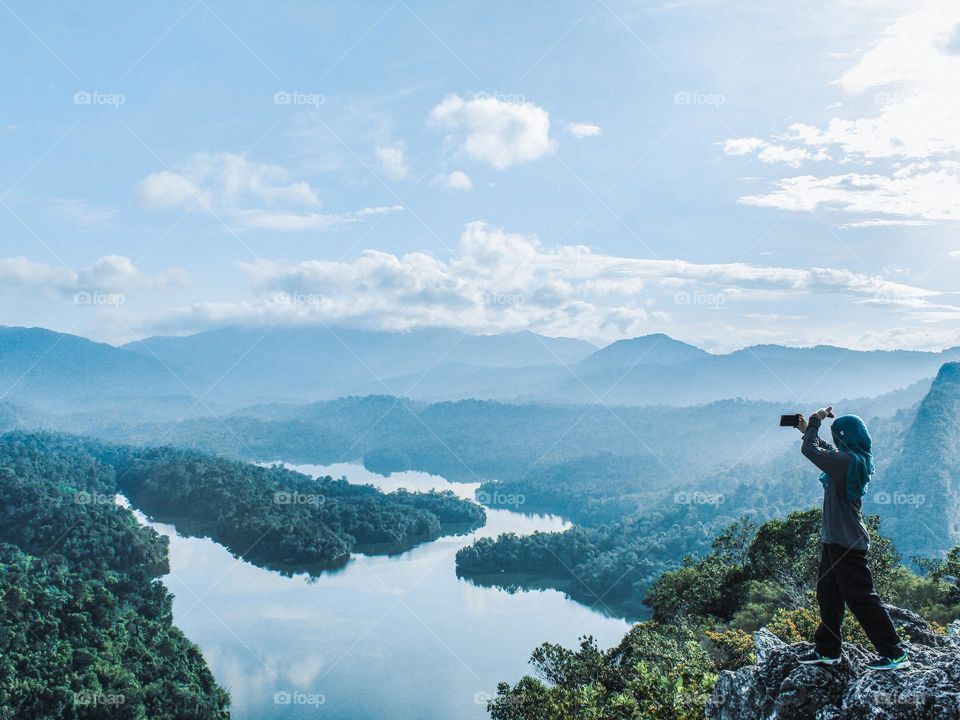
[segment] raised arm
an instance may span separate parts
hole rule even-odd
[[[818,414],[814,414],[810,419],[803,435],[802,454],[821,470],[829,475],[834,475],[844,471],[848,459],[830,444],[822,440],[819,436],[819,431],[822,421]]]

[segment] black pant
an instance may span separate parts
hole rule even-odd
[[[873,587],[873,579],[867,564],[865,551],[848,548],[835,544],[823,544],[816,593],[820,611],[821,622],[815,633],[815,642],[818,653],[827,657],[839,657],[841,653],[841,627],[846,603],[881,657],[897,658],[903,653],[899,638],[890,617]]]

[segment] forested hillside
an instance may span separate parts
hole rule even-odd
[[[161,438],[172,444],[245,459],[324,463],[352,461],[362,457],[365,467],[381,473],[410,469],[428,471],[456,481],[519,478],[538,467],[566,460],[605,453],[622,458],[646,459],[649,470],[642,474],[652,480],[665,473],[657,458],[674,465],[678,473],[688,475],[738,459],[759,428],[772,428],[767,445],[757,445],[754,456],[771,457],[788,445],[788,439],[775,428],[781,406],[771,403],[728,401],[697,408],[521,405],[472,400],[427,404],[390,396],[348,397],[299,407],[275,406],[246,410],[221,418],[203,418],[176,423],[118,427],[105,438],[116,441],[150,444]],[[727,425],[725,438],[715,431],[720,422]],[[688,450],[697,441],[703,452],[692,455]]]
[[[948,363],[942,367],[905,434],[901,452],[886,474],[887,480],[880,498],[886,506],[883,511],[890,517],[890,529],[907,556],[936,557],[960,541],[960,363]]]
[[[556,587],[589,606],[636,619],[649,615],[644,600],[648,587],[660,574],[677,566],[685,556],[699,556],[708,551],[713,537],[743,514],[758,522],[782,516],[796,508],[816,504],[823,490],[803,465],[806,461],[798,453],[755,466],[740,465],[691,485],[678,485],[675,491],[651,498],[650,505],[598,525],[583,525],[562,533],[538,533],[525,537],[503,535],[496,539],[481,539],[457,553],[457,573],[481,584]],[[557,480],[555,493],[562,493],[566,483]]]
[[[562,718],[697,720],[704,718],[708,698],[720,671],[740,668],[755,661],[752,633],[762,627],[789,643],[810,639],[817,622],[814,588],[819,551],[820,510],[806,510],[757,526],[745,517],[725,528],[711,543],[711,551],[699,560],[688,559],[680,569],[663,574],[650,589],[648,600],[654,610],[654,619],[635,625],[620,644],[608,650],[600,649],[592,638],[584,638],[576,651],[548,643],[534,650],[531,661],[537,677],[525,677],[516,684],[500,683],[497,696],[489,706],[493,720],[542,720]],[[868,558],[879,590],[887,602],[923,615],[937,632],[945,633],[944,624],[960,617],[960,546],[922,578],[901,565],[893,544],[881,535],[874,519],[874,543]],[[845,625],[846,641],[869,646],[859,627],[848,614]],[[933,705],[937,699],[924,695],[915,707]]]
[[[166,447],[145,449],[110,445],[68,436],[14,432],[0,437],[0,448],[16,473],[19,463],[30,463],[27,469],[53,484],[77,487],[70,479],[76,474],[75,463],[84,462],[95,481],[98,498],[124,493],[135,507],[156,519],[175,524],[180,532],[210,536],[239,556],[284,571],[317,569],[346,561],[354,547],[363,547],[370,551],[394,551],[418,542],[483,524],[484,510],[447,492],[412,493],[404,491],[385,494],[370,486],[355,485],[328,477],[314,478],[277,466],[261,467],[191,451]]]
[[[0,588],[4,601],[4,621],[0,626],[0,711],[2,718],[138,718],[210,720],[228,718],[228,695],[215,683],[198,648],[171,624],[171,597],[158,578],[168,572],[167,539],[138,523],[131,512],[112,503],[113,471],[76,441],[51,438],[7,437],[0,439]]]

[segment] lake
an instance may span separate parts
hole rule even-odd
[[[562,518],[488,508],[486,526],[466,535],[440,538],[394,556],[355,555],[347,565],[313,579],[303,574],[288,578],[232,557],[226,549],[208,539],[179,537],[171,524],[147,522],[170,539],[171,572],[162,580],[173,594],[174,623],[200,647],[218,682],[231,693],[233,717],[242,720],[333,718],[340,720],[482,720],[499,681],[515,682],[530,671],[529,655],[540,644],[547,641],[575,647],[581,635],[593,635],[604,649],[619,642],[630,626],[625,620],[607,617],[568,599],[556,590],[514,592],[478,586],[455,575],[455,552],[480,537],[561,530],[569,526]],[[287,466],[309,475],[346,476],[350,482],[372,484],[388,492],[402,486],[411,490],[448,489],[465,498],[473,498],[477,484],[455,483],[421,472],[401,472],[382,478],[355,464]]]

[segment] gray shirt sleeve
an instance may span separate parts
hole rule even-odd
[[[822,440],[819,436],[821,420],[815,416],[810,420],[807,428],[803,435],[802,454],[806,457],[823,472],[833,476],[840,475],[846,471],[847,458],[832,445]]]

